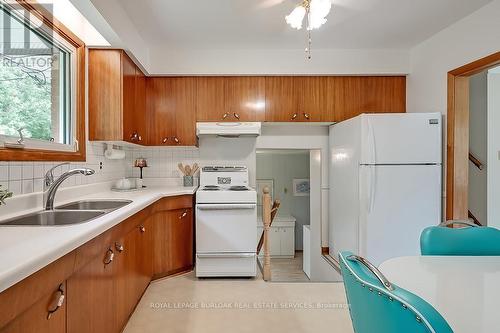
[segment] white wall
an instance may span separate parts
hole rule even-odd
[[[473,214],[483,225],[487,224],[487,125],[487,71],[475,75],[470,78],[470,86],[469,97],[470,103],[469,126],[469,149],[473,155],[483,162],[485,167],[482,171],[469,161],[469,194],[468,199],[469,209]]]
[[[412,49],[410,55],[410,73],[407,84],[407,102],[408,112],[440,112],[446,115],[447,101],[447,72],[468,63],[499,51],[500,47],[500,0],[495,0],[472,14],[452,25]]]
[[[176,75],[189,74],[217,75],[228,74],[294,74],[298,75],[303,74],[407,74],[409,70],[409,52],[404,50],[327,50],[313,49],[312,60],[307,60],[303,49],[285,50],[193,50],[186,51],[164,47],[160,47],[151,50],[151,63],[150,72],[156,74]]]
[[[310,225],[310,196],[294,196],[293,191],[293,179],[309,179],[310,175],[309,156],[309,151],[293,151],[295,150],[281,151],[272,150],[270,151],[258,151],[256,157],[256,163],[257,167],[256,171],[257,179],[273,179],[273,193],[274,199],[279,199],[281,204],[277,215],[286,216],[292,216],[296,219],[295,232],[295,250],[303,250],[303,225]]]
[[[487,215],[488,225],[500,228],[500,147],[500,71],[492,71],[488,73],[488,155],[487,159],[488,173],[487,177],[488,187],[487,197],[488,213]]]

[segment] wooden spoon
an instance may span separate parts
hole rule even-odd
[[[178,167],[182,174],[185,175],[186,175],[185,170],[185,169],[182,163],[178,163]]]
[[[186,165],[185,168],[185,173],[186,171],[185,175],[190,176],[192,175],[192,169],[190,165]]]

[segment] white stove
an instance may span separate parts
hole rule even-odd
[[[236,166],[204,166],[200,172],[200,187],[196,194],[196,276],[201,277],[232,276],[256,276],[256,245],[257,196],[256,191],[248,186],[248,171],[246,167]]]

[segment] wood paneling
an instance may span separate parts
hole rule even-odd
[[[173,210],[187,208],[193,208],[193,196],[189,195],[180,196],[163,198],[156,202],[153,208],[153,212],[155,213],[157,212]]]
[[[193,235],[192,194],[183,196],[164,198],[142,210],[100,235],[1,293],[0,298],[0,332],[89,332],[120,332],[152,278],[153,272],[153,259],[162,258],[163,271],[162,276],[193,268]],[[66,285],[64,306],[51,317],[52,322],[46,321],[49,301],[53,299],[53,295],[61,283]],[[114,253],[113,260],[106,265],[105,259],[110,250]],[[156,225],[154,218],[158,217],[163,223]],[[160,243],[155,243],[158,239],[155,234],[161,235]],[[52,295],[46,295],[49,290]]]
[[[105,254],[105,250],[103,253],[70,277],[67,282],[67,332],[71,333],[106,332],[117,332],[115,316],[115,310],[116,302],[114,288],[114,261],[106,265],[104,262]],[[112,248],[112,244],[109,244],[109,248]]]
[[[48,310],[55,310],[55,297],[59,296],[57,289],[43,297],[26,311],[19,316],[2,329],[0,329],[0,333],[62,333],[66,332],[66,301],[48,318]],[[65,290],[65,285],[63,282],[63,290]]]
[[[324,116],[327,115],[334,114],[334,109],[330,110],[328,106],[329,105],[328,101],[333,97],[333,91],[329,91],[328,77],[297,77],[300,94],[299,100],[298,117],[296,121],[307,122],[330,121]]]
[[[123,50],[91,49],[89,53],[89,140],[106,141],[126,141],[138,144],[145,144],[147,136],[147,115],[145,111],[145,76]]]
[[[148,145],[148,133],[148,116],[146,110],[146,77],[138,67],[136,67],[135,99],[135,109],[133,113],[133,121],[136,125],[139,136],[139,143]]]
[[[300,86],[297,85],[299,78],[288,76],[273,76],[271,77],[266,77],[265,81],[266,99],[266,121],[271,122],[286,122],[295,120],[298,118],[298,114],[300,90]]]
[[[147,83],[147,99],[146,103],[147,107],[147,111],[150,117],[149,136],[148,142],[152,145],[166,145],[175,129],[175,115],[173,109],[172,101],[168,96],[168,94],[171,90],[171,81],[164,78],[148,78]]]
[[[387,112],[406,112],[406,77],[372,77],[350,76],[323,76],[305,77],[266,77],[266,121],[321,122],[337,122],[354,117],[362,113]]]
[[[33,306],[42,298],[47,296],[47,292],[52,292],[72,274],[75,260],[75,252],[73,251],[58,259],[46,267],[33,274],[11,287],[0,293],[0,328],[4,327],[6,324]]]
[[[225,98],[225,110],[229,115],[233,117],[232,121],[265,121],[265,78],[263,77],[243,76],[245,77],[226,77],[225,80],[224,92]]]
[[[187,208],[177,210],[160,212],[154,215],[153,220],[153,227],[155,231],[153,238],[154,249],[153,252],[153,276],[157,278],[176,273],[181,271],[190,269],[193,265],[193,248],[194,234],[192,209]]]
[[[225,77],[196,77],[196,96],[195,100],[196,116],[196,120],[201,122],[204,121],[224,121],[225,108],[224,101],[224,91]],[[228,116],[226,118],[233,118]]]
[[[158,77],[154,78],[148,78],[147,87],[147,110],[151,118],[149,144],[154,145],[188,146],[196,144],[196,123],[195,96],[196,83],[195,78],[171,78]]]
[[[122,140],[137,143],[138,139],[135,139],[134,134],[138,132],[137,124],[135,115],[136,111],[136,103],[135,99],[136,95],[136,67],[132,60],[123,52],[121,55],[121,66],[122,92],[119,97],[122,101],[122,109],[117,112],[123,116],[123,129],[120,129]]]
[[[105,50],[89,49],[89,113],[89,140],[108,140],[117,141],[122,140],[123,135],[122,130],[123,123],[122,106],[122,95],[121,50]]]

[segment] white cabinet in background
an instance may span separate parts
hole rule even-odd
[[[296,219],[291,216],[277,216],[274,221],[270,229],[269,237],[270,253],[271,257],[278,258],[293,258],[295,255],[295,227]],[[263,225],[260,217],[257,226],[257,244],[263,231]],[[263,248],[259,255],[263,257]]]

